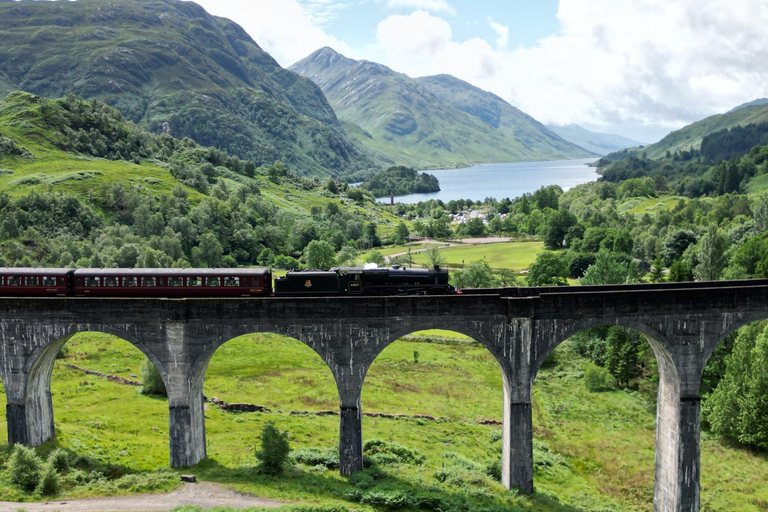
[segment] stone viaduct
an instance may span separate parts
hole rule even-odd
[[[644,334],[657,357],[660,374],[657,414],[654,507],[656,511],[699,511],[700,382],[705,363],[717,345],[736,328],[768,317],[768,280],[701,283],[477,290],[459,295],[381,297],[184,299],[0,298],[0,373],[7,395],[8,442],[37,446],[55,435],[50,383],[55,356],[72,335],[86,330],[110,333],[131,342],[153,362],[165,380],[169,398],[170,461],[173,467],[193,466],[206,457],[203,399],[203,381],[208,363],[216,350],[228,340],[246,333],[269,332],[290,336],[309,346],[324,360],[336,380],[340,401],[340,471],[345,476],[362,469],[361,392],[366,372],[378,355],[397,338],[418,330],[437,328],[464,333],[484,345],[499,362],[504,384],[502,474],[505,487],[533,491],[533,467],[531,395],[533,381],[542,363],[556,346],[580,330],[599,325],[617,325],[635,328]]]

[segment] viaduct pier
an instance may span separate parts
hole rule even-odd
[[[361,392],[367,370],[382,351],[395,340],[414,331],[437,328],[460,332],[482,344],[497,359],[503,378],[502,481],[506,487],[533,491],[533,464],[531,390],[537,371],[554,348],[572,335],[592,326],[615,325],[638,329],[649,342],[657,358],[660,375],[657,412],[654,505],[656,511],[699,511],[700,380],[708,357],[728,334],[751,322],[768,318],[768,280],[640,285],[476,290],[459,295],[433,296],[205,299],[109,298],[0,298],[0,375],[6,391],[9,442],[37,446],[55,435],[50,385],[55,356],[72,335],[85,331],[105,332],[129,341],[148,357],[159,371],[168,389],[170,462],[173,467],[193,466],[206,457],[203,386],[206,369],[215,351],[228,340],[250,332],[275,333],[295,338],[313,349],[328,366],[337,384],[340,412],[340,472],[346,476],[363,468]]]

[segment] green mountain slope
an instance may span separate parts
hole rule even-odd
[[[464,81],[446,74],[417,78],[416,80],[434,94],[442,101],[476,118],[502,134],[521,142],[525,147],[538,155],[537,159],[576,158],[590,156],[588,151],[578,148],[530,116],[514,107],[498,96],[474,86]]]
[[[679,130],[670,133],[659,142],[630,151],[640,151],[650,158],[659,158],[664,156],[668,150],[672,155],[678,151],[689,151],[693,149],[698,150],[704,137],[709,134],[738,126],[742,126],[752,123],[758,123],[768,121],[768,104],[755,104],[757,105],[743,107],[725,114],[714,115],[689,125]]]
[[[59,97],[71,93],[102,101],[121,110],[127,118],[159,133],[168,133],[178,138],[189,137],[201,144],[216,147],[261,165],[283,160],[293,172],[302,175],[370,175],[377,165],[346,135],[322,92],[310,81],[282,68],[234,22],[208,15],[198,4],[173,0],[82,0],[75,2],[0,2],[0,97],[13,90],[25,90],[45,97]]]
[[[359,125],[360,129],[351,132],[364,144],[390,160],[416,167],[450,167],[478,163],[575,158],[590,154],[562,140],[531,118],[492,95],[451,77],[445,76],[416,80],[376,63],[349,59],[329,48],[323,48],[293,65],[291,69],[311,79],[320,86],[341,120]]]
[[[399,219],[355,187],[347,189],[356,199],[349,197],[344,186],[331,187],[319,180],[294,176],[282,165],[260,167],[211,147],[203,147],[190,140],[151,133],[123,119],[118,111],[97,101],[87,101],[71,96],[53,101],[23,92],[13,92],[0,101],[0,265],[47,266],[190,266],[274,265],[280,268],[292,268],[311,239],[330,239],[336,250],[363,237],[368,222],[374,222],[384,237]]]
[[[604,155],[627,148],[637,146],[645,144],[644,143],[613,134],[608,134],[589,131],[579,125],[573,124],[561,126],[547,125],[547,128],[554,132],[564,139],[590,151],[600,155]]]

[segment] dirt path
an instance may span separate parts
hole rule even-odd
[[[0,512],[16,512],[22,510],[26,512],[165,512],[182,505],[192,505],[208,509],[218,506],[222,507],[226,506],[238,509],[253,507],[277,507],[284,504],[279,502],[238,493],[211,482],[201,482],[199,483],[186,483],[174,491],[166,494],[149,494],[76,500],[61,500],[39,503],[0,502]]]

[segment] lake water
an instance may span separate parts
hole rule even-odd
[[[597,158],[556,161],[507,163],[478,165],[468,168],[424,171],[437,176],[442,191],[433,193],[413,194],[395,197],[395,202],[408,203],[415,203],[432,199],[439,199],[445,201],[463,199],[482,200],[488,197],[493,197],[499,200],[507,197],[513,199],[527,193],[531,193],[544,186],[559,185],[565,190],[597,179],[596,168],[585,165],[594,162]],[[377,199],[381,203],[390,203],[389,196]]]

